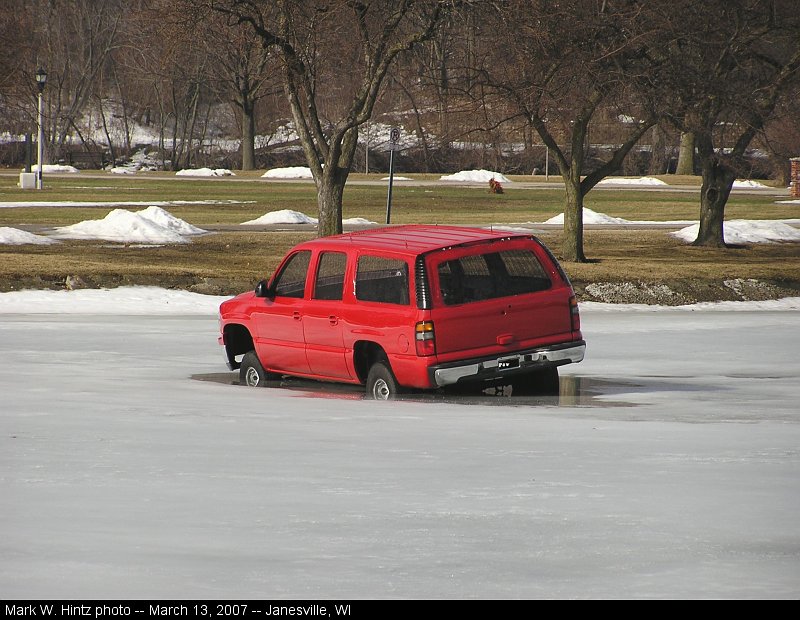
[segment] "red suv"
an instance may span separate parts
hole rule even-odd
[[[406,389],[434,389],[457,384],[475,386],[512,385],[512,395],[558,381],[557,366],[582,361],[585,351],[576,299],[569,280],[550,251],[534,235],[444,226],[395,226],[316,239],[295,246],[285,257],[271,280],[260,282],[254,292],[243,293],[220,306],[220,344],[224,345],[229,369],[240,369],[240,383],[258,387],[285,375],[365,385],[368,396],[384,400]]]

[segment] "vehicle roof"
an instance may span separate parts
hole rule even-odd
[[[343,249],[341,247],[355,245],[362,249],[388,250],[412,256],[444,248],[482,242],[513,238],[531,238],[533,234],[516,233],[500,230],[494,231],[489,229],[438,225],[400,225],[357,231],[334,236],[320,238],[301,244],[305,246],[320,246]]]

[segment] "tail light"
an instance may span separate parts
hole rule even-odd
[[[429,356],[435,354],[435,340],[434,325],[432,321],[422,321],[415,324],[415,338],[416,352],[418,356]]]
[[[573,294],[569,299],[570,312],[571,316],[571,327],[572,331],[580,331],[580,318],[577,299]]]

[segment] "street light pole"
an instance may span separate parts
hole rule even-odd
[[[36,179],[36,189],[42,190],[43,186],[43,178],[42,171],[43,167],[44,151],[43,111],[43,91],[46,83],[47,73],[43,68],[39,68],[35,75],[38,88],[38,164]]]

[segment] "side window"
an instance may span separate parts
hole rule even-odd
[[[321,300],[341,300],[343,295],[344,281],[347,258],[346,254],[337,252],[325,252],[320,257],[316,278],[313,298]]]
[[[311,253],[310,249],[295,253],[284,266],[277,278],[274,288],[275,296],[299,298],[303,297]]]
[[[409,304],[408,266],[404,261],[397,259],[388,259],[383,257],[369,256],[359,256],[356,278],[356,299],[363,301],[369,301],[405,305]]]

